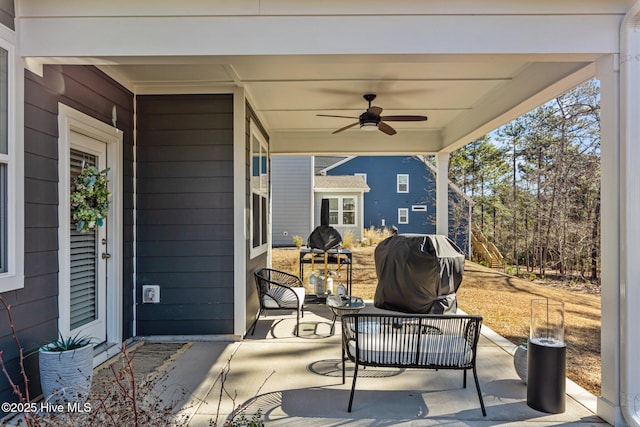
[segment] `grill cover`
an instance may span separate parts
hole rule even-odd
[[[338,247],[342,242],[341,236],[337,230],[330,226],[326,225],[320,225],[314,229],[308,238],[307,244],[309,248],[325,251]]]
[[[322,199],[321,204],[321,225],[315,228],[309,236],[307,242],[307,246],[312,249],[317,249],[325,251],[335,248],[342,244],[342,239],[340,233],[335,229],[329,225],[329,199]]]
[[[375,262],[378,281],[373,304],[378,308],[408,313],[455,314],[457,309],[455,294],[462,280],[465,260],[464,254],[447,236],[433,235],[402,234],[389,237],[380,243],[375,250]]]

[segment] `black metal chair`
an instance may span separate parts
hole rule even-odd
[[[296,310],[297,319],[295,335],[299,337],[299,326],[301,314],[304,317],[304,307],[305,289],[302,282],[297,276],[274,269],[262,268],[254,273],[260,308],[256,318],[250,328],[252,336],[254,334],[256,325],[259,318],[262,313],[266,314],[266,310]]]

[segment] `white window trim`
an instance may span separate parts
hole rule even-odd
[[[253,202],[253,191],[250,187],[250,194],[249,201],[250,205],[249,220],[249,234],[250,238],[249,245],[250,250],[249,255],[251,259],[267,252],[269,246],[271,241],[270,222],[271,224],[270,213],[270,180],[270,164],[268,144],[264,136],[255,123],[251,120],[250,125],[250,136],[249,140],[250,150],[250,154],[249,177],[252,178],[253,158],[253,138],[255,137],[264,149],[267,160],[267,174],[268,178],[267,199],[267,234],[266,232],[267,240],[262,245],[255,247],[253,245],[254,234],[253,213],[254,209]]]
[[[409,193],[409,175],[407,174],[397,174],[397,193]],[[400,178],[402,177],[406,177],[406,190],[400,190]]]
[[[0,293],[25,287],[24,286],[24,129],[23,101],[24,97],[24,70],[23,63],[15,46],[16,42],[15,32],[0,24],[0,46],[8,52],[8,115],[7,119],[8,127],[8,155],[1,155],[3,160],[7,165],[7,272],[0,274]]]
[[[425,205],[412,205],[412,206],[411,210],[414,211],[423,212],[427,212],[427,206]]]
[[[407,208],[398,208],[398,224],[409,224],[409,209]],[[406,217],[406,221],[402,221],[400,217],[404,216]],[[403,215],[400,213],[402,212],[406,213]]]
[[[347,195],[342,196],[337,196],[325,197],[328,199],[338,199],[338,224],[329,224],[332,225],[350,227],[354,227],[358,225],[358,215],[359,211],[358,206],[359,206],[358,201],[358,197],[354,195],[355,196]],[[354,200],[354,224],[343,224],[343,199],[349,198]]]
[[[367,174],[365,173],[354,173],[354,176],[361,176],[363,179],[366,185],[367,181]]]

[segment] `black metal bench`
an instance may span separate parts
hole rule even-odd
[[[345,381],[345,364],[348,359],[355,364],[348,411],[351,411],[359,366],[459,370],[463,370],[463,387],[466,388],[466,378],[467,370],[472,370],[483,416],[487,416],[476,371],[476,353],[482,321],[481,316],[373,314],[358,313],[343,315],[342,322],[343,385]]]

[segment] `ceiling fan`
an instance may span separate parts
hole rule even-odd
[[[371,102],[376,98],[376,94],[366,94],[362,97],[368,102],[369,106],[367,110],[358,117],[319,114],[316,116],[326,117],[343,118],[358,119],[358,121],[334,131],[333,134],[341,132],[357,125],[366,130],[372,130],[377,129],[388,135],[393,135],[397,133],[393,128],[386,123],[388,121],[427,121],[427,116],[408,115],[381,116],[383,109],[377,106],[372,106]]]

